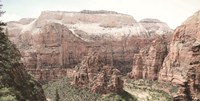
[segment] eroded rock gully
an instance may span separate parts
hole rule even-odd
[[[159,80],[176,83],[177,84],[181,85],[182,89],[179,93],[184,97],[185,101],[196,100],[200,100],[200,91],[199,93],[200,85],[199,87],[200,81],[200,77],[199,79],[200,73],[199,68],[200,64],[199,59],[200,59],[199,52],[200,54],[199,47],[200,49],[199,36],[200,34],[198,29],[200,28],[198,23],[194,23],[196,24],[188,24],[180,26],[177,28],[174,34],[174,36],[170,46],[170,51],[167,57],[166,57],[159,75]]]
[[[154,47],[152,46],[143,52],[142,53],[142,49],[140,53],[134,56],[134,60],[133,69],[130,76],[136,79],[147,79],[154,79],[154,80],[158,79],[159,81],[170,82],[174,84],[181,86],[177,95],[174,95],[174,101],[199,101],[200,99],[200,60],[200,26],[200,18],[199,20],[200,15],[199,11],[192,16],[187,19],[181,26],[177,27],[173,35],[173,37],[169,47],[169,51],[167,55],[166,45],[164,43],[157,41],[158,45],[157,46],[159,47]],[[155,44],[151,44],[155,46],[157,45]]]
[[[158,79],[158,75],[163,62],[165,57],[167,54],[168,53],[167,48],[167,42],[163,39],[165,38],[156,38],[151,44],[151,45],[144,48],[138,53],[140,54],[135,54],[133,60],[133,68],[131,73],[130,74],[131,78],[138,79],[147,79],[156,80]]]
[[[89,55],[83,59],[83,61],[79,64],[81,65],[76,66],[76,70],[74,72],[74,79],[73,83],[81,87],[85,87],[90,89],[91,91],[99,93],[105,93],[114,92],[119,93],[123,91],[123,81],[120,77],[120,71],[111,66],[105,65],[104,64],[102,61],[103,61],[103,57],[97,52],[89,52]]]
[[[119,61],[123,60],[127,57],[128,63],[130,58],[132,58],[132,48],[134,47],[137,52],[138,49],[133,46],[136,40],[132,40],[133,43],[126,41],[133,36],[149,37],[149,27],[152,27],[153,31],[150,36],[155,36],[163,34],[166,32],[170,32],[171,30],[168,25],[154,19],[149,19],[143,20],[143,24],[136,21],[132,16],[111,11],[103,11],[105,10],[96,11],[84,10],[79,12],[73,12],[51,11],[43,11],[39,17],[35,19],[29,18],[22,19],[18,21],[14,21],[8,22],[8,35],[11,41],[15,43],[19,49],[22,54],[23,60],[26,70],[27,70],[40,81],[48,81],[53,79],[57,79],[61,77],[66,76],[66,68],[70,68],[75,66],[82,58],[87,52],[86,43],[95,43],[95,44],[99,41],[104,40],[107,45],[106,47],[106,51],[109,49],[107,42],[109,41],[115,43],[109,47],[115,47],[109,50],[116,56],[114,60]],[[128,64],[123,62],[115,62],[121,66],[117,67],[124,73],[127,73],[130,68],[126,69],[121,69],[119,67],[120,67],[124,67],[120,65]],[[58,76],[54,75],[56,71],[60,74]],[[136,42],[141,44],[137,46],[144,45],[141,42]],[[130,47],[125,44],[130,44]],[[121,51],[121,47],[123,47],[122,52]],[[154,33],[158,31],[160,33]],[[159,24],[157,27],[157,22]],[[122,54],[124,56],[119,56]],[[123,40],[120,42],[118,41]],[[113,53],[116,52],[116,54]]]
[[[50,24],[46,24],[41,28],[36,30],[39,30],[35,32],[28,31],[22,32],[18,39],[16,43],[22,54],[23,59],[22,59],[26,69],[28,71],[35,77],[40,81],[47,81],[60,78],[67,75],[67,71],[66,68],[74,67],[75,64],[80,61],[79,58],[81,58],[79,54],[83,54],[83,51],[85,51],[85,47],[84,42],[73,34],[72,33],[68,28],[62,25],[55,23],[48,23]]]

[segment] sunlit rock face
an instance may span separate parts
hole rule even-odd
[[[146,79],[157,80],[159,75],[160,68],[162,67],[162,64],[168,52],[167,49],[167,42],[163,39],[165,38],[156,38],[151,44],[151,45],[146,47],[141,50],[139,54],[135,54],[133,60],[133,65],[131,74],[131,78],[138,79]]]
[[[200,66],[200,61],[199,63],[200,55],[200,50],[199,52],[200,44],[200,19],[200,15],[199,11],[192,16],[187,19],[181,26],[177,27],[174,33],[173,39],[170,45],[170,49],[169,53],[165,59],[163,65],[163,66],[160,72],[159,80],[161,80],[169,82],[173,82],[181,85],[182,86],[182,90],[180,91],[180,95],[182,94],[182,96],[175,97],[177,98],[175,99],[184,99],[183,101],[193,100],[195,101],[200,100],[200,85],[199,87],[200,81],[200,70],[199,72]]]
[[[97,40],[93,37],[97,37],[102,38],[111,36],[114,38],[118,39],[122,37],[125,33],[127,36],[127,34],[139,36],[146,36],[147,33],[146,32],[145,28],[135,20],[132,16],[114,12],[110,11],[90,11],[84,10],[86,11],[76,12],[64,12],[46,11],[42,12],[37,21],[36,20],[36,25],[37,27],[42,26],[42,24],[48,23],[50,22],[54,22],[62,24],[68,27],[72,32],[86,41],[93,41]],[[77,31],[80,31],[85,32],[85,35],[80,33],[77,33]],[[86,37],[81,37],[84,36]]]
[[[159,21],[161,20],[149,18],[147,18],[140,20],[139,24],[140,23],[143,27],[144,25],[144,27],[147,31],[149,37],[151,37],[161,35],[172,33],[174,31],[164,22]]]

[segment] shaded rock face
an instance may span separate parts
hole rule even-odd
[[[75,71],[74,72],[74,84],[79,86],[82,87],[87,87],[92,90],[91,91],[99,93],[105,93],[114,92],[119,93],[123,91],[123,82],[120,77],[120,71],[111,66],[107,66],[103,64],[102,60],[103,60],[101,56],[97,53],[96,52],[92,52],[82,61],[80,65],[77,66]]]
[[[147,31],[149,37],[157,36],[160,35],[172,33],[173,31],[166,23],[159,21],[161,20],[156,19],[146,18],[147,19],[143,19],[138,23],[142,24]]]
[[[181,85],[183,90],[181,92],[180,90],[180,95],[182,94],[185,100],[182,101],[200,100],[200,85],[199,87],[200,81],[200,70],[199,72],[200,66],[200,61],[199,63],[200,55],[200,49],[199,51],[200,45],[200,24],[198,23],[200,19],[195,19],[200,17],[199,12],[197,12],[187,20],[181,26],[177,27],[175,32],[174,33],[173,39],[170,46],[170,50],[168,55],[165,59],[160,73],[159,80],[170,82],[173,82]]]
[[[8,40],[7,36],[2,33],[0,33],[0,100],[2,101],[6,101],[9,99],[10,99],[9,101],[46,101],[46,99],[43,91],[41,85],[37,82],[25,71],[24,66],[24,65],[20,63],[20,54],[19,52],[13,44]]]
[[[165,57],[166,57],[167,53],[168,53],[167,49],[167,45],[166,41],[162,38],[158,38],[151,43],[150,47],[148,47],[148,46],[141,50],[139,54],[135,54],[133,60],[133,64],[132,71],[130,75],[132,78],[137,79],[146,79],[157,80],[158,78],[159,72]]]

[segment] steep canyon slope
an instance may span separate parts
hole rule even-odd
[[[40,84],[29,75],[24,68],[24,66],[20,61],[20,52],[16,49],[15,45],[11,42],[5,34],[1,32],[0,35],[0,100],[3,101],[46,101],[46,99],[42,88]]]
[[[169,82],[173,82],[179,84],[183,86],[183,90],[180,91],[180,93],[184,94],[182,99],[195,100],[200,100],[200,73],[199,69],[200,69],[199,59],[200,59],[199,55],[200,51],[199,52],[200,44],[200,17],[200,10],[186,20],[182,25],[176,28],[170,47],[169,53],[165,59],[163,63],[163,66],[159,74],[159,80],[161,80]]]
[[[200,11],[198,11],[184,22],[180,26],[176,28],[175,32],[173,33],[173,37],[170,43],[170,45],[166,44],[169,43],[163,39],[158,38],[153,41],[150,46],[145,48],[141,49],[139,54],[135,54],[133,60],[133,66],[132,71],[129,76],[135,79],[143,79],[158,80],[162,82],[169,82],[176,85],[179,85],[180,87],[178,94],[174,96],[174,101],[199,101],[200,99],[200,73],[199,69],[200,64],[199,59],[200,37]]]

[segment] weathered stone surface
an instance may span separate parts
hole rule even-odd
[[[200,19],[196,19],[200,17],[200,16],[199,12],[197,12],[187,20],[181,26],[177,27],[175,32],[174,33],[173,39],[170,46],[170,50],[168,55],[165,59],[160,73],[159,80],[170,82],[171,82],[182,85],[183,91],[179,94],[185,96],[185,101],[193,100],[196,101],[200,100],[200,85],[199,87],[200,81],[200,70],[199,72],[200,66],[200,61],[199,63],[200,55],[200,49],[199,51],[200,45],[200,26],[199,21]]]
[[[187,17],[187,20],[182,23],[183,25],[187,24],[191,24],[200,23],[200,18],[199,14],[200,16],[200,11],[198,11],[194,13],[192,17],[191,15],[188,19]]]
[[[97,53],[96,52],[92,52],[82,61],[80,65],[77,66],[75,71],[74,72],[74,84],[79,86],[82,87],[88,87],[92,91],[100,93],[105,93],[114,92],[118,93],[123,91],[123,82],[120,77],[120,71],[111,66],[105,66],[102,61],[103,61],[102,57]]]
[[[132,78],[139,79],[148,79],[157,80],[158,78],[159,72],[162,65],[164,59],[167,54],[167,44],[164,38],[158,38],[152,42],[150,47],[148,47],[148,46],[141,50],[139,54],[134,55],[133,62],[133,66],[132,71],[130,75]]]
[[[146,18],[139,21],[141,22],[138,23],[142,24],[147,31],[149,37],[151,37],[165,34],[169,34],[173,32],[173,30],[164,22],[159,21],[161,20],[149,18]]]
[[[111,36],[114,38],[120,38],[125,34],[131,34],[130,36],[134,35],[141,36],[146,36],[146,32],[144,27],[135,20],[132,16],[124,14],[116,13],[112,13],[112,11],[90,11],[84,10],[86,11],[76,12],[69,12],[43,11],[37,20],[35,26],[38,27],[42,26],[47,23],[52,22],[60,23],[67,26],[70,30],[74,31],[75,30],[80,30],[84,32],[86,32],[89,37],[83,40],[88,41],[96,41],[94,40],[88,40],[93,36],[101,37],[107,35],[107,36]]]
[[[67,70],[66,69],[74,66],[79,60],[81,53],[82,55],[84,50],[85,52],[85,45],[84,47],[85,42],[81,40],[81,39],[77,37],[66,27],[60,24],[56,23],[49,23],[39,28],[32,28],[32,27],[28,30],[22,30],[17,37],[15,37],[16,40],[14,41],[21,53],[23,58],[22,59],[26,69],[27,70],[38,79],[41,81],[46,81],[58,78],[67,75],[66,72],[62,72]],[[33,24],[35,24],[34,21]],[[56,72],[58,73],[53,73]]]
[[[119,70],[129,71],[120,67],[126,63],[124,61],[131,64],[132,55],[130,55],[132,50],[136,51],[140,50],[132,44],[140,44],[136,46],[142,46],[146,43],[135,40],[130,41],[133,35],[140,36],[146,36],[146,29],[131,16],[110,11],[90,11],[86,10],[79,12],[68,12],[50,11],[46,11],[42,12],[38,18],[34,19],[23,19],[17,22],[8,22],[8,35],[10,39],[16,44],[22,54],[23,60],[27,70],[39,79],[46,81],[51,78],[44,79],[47,77],[38,75],[49,75],[49,77],[53,77],[51,72],[54,72],[54,68],[58,72],[59,68],[66,71],[65,68],[74,67],[82,58],[86,53],[86,44],[90,43],[94,44],[99,43],[102,48],[105,52],[101,53],[106,57],[111,58],[107,63],[119,65]],[[67,75],[63,71],[63,76]],[[52,79],[58,78],[56,77]]]

